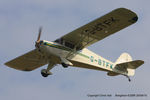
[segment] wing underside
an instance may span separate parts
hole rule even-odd
[[[27,71],[31,71],[44,65],[48,63],[47,62],[45,58],[36,50],[38,49],[35,49],[25,54],[10,61],[5,63],[6,66],[7,64],[7,66],[18,70]]]
[[[100,40],[101,40],[110,35],[136,22],[138,19],[137,15],[133,12],[127,9],[123,8],[119,8],[115,10],[91,22],[71,32],[56,40],[57,42],[60,38],[61,41],[65,41],[67,44],[71,44],[73,48],[73,46],[78,50],[82,49]]]

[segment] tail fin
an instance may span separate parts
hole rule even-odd
[[[118,64],[126,62],[128,62],[132,61],[132,57],[127,53],[122,53],[118,59],[117,59],[115,63]]]
[[[145,62],[141,60],[138,60],[132,61],[132,57],[127,53],[122,53],[124,54],[120,54],[122,55],[117,59],[115,63],[116,63],[116,67],[115,68],[122,71],[127,71],[127,75],[129,76],[133,76],[135,73],[135,69],[137,68]]]

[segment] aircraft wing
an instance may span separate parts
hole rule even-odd
[[[125,8],[118,8],[103,16],[81,27],[67,34],[56,40],[54,41],[63,40],[65,41],[65,44],[67,44],[72,47],[76,47],[76,50],[80,50],[98,41],[103,39],[112,34],[119,31],[124,28],[136,22],[138,19],[137,15],[133,12],[132,11]]]
[[[12,60],[5,63],[6,66],[7,64],[7,66],[18,70],[27,71],[31,71],[44,65],[48,63],[47,62],[45,58],[43,58],[43,56],[36,50],[38,49],[35,49],[23,55]]]

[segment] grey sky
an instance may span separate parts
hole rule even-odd
[[[149,86],[150,82],[149,74],[150,56],[149,52],[150,50],[150,41],[149,37],[150,15],[149,11],[150,9],[150,0],[12,0],[14,1],[6,0],[0,0],[0,34],[1,32],[0,40],[1,46],[0,65],[0,100],[11,100],[9,99],[17,100],[35,100],[48,99],[59,100],[57,99],[66,100],[70,99],[73,100],[90,100],[111,99],[104,97],[105,98],[100,97],[94,98],[88,97],[87,94],[110,94],[114,95],[117,93],[122,93],[126,94],[131,93],[147,94],[149,97],[135,98],[141,100],[146,100],[150,99],[150,90]],[[78,68],[70,67],[66,69],[59,65],[52,69],[53,75],[47,78],[43,78],[40,74],[40,70],[45,67],[46,69],[47,65],[32,72],[24,72],[15,70],[2,65],[6,62],[33,49],[34,49],[34,44],[37,37],[38,31],[39,26],[43,26],[43,32],[41,38],[47,40],[52,41],[69,32],[119,7],[127,8],[137,13],[139,20],[133,25],[89,47],[89,49],[109,60],[115,61],[119,57],[121,53],[126,52],[130,53],[133,59],[141,59],[145,61],[145,64],[138,68],[134,77],[131,77],[132,81],[130,84],[124,76],[111,77],[107,76],[105,72],[98,71]],[[111,97],[115,100],[120,98]],[[128,99],[135,99],[133,98],[127,98]]]

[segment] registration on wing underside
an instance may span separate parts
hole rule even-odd
[[[90,27],[84,30],[79,34],[80,36],[79,35],[80,39],[80,43],[83,43],[79,45],[78,46],[77,50],[78,49],[86,47],[89,43],[95,42],[108,35],[109,33],[108,31],[112,25],[117,23],[118,21],[119,23],[119,19],[112,17],[111,17],[107,19],[106,20],[97,22],[92,26],[87,26]]]
[[[92,26],[91,27],[89,26],[90,27],[86,29],[81,32],[80,35],[81,38],[84,37],[84,41],[89,41],[89,42],[94,39],[100,40],[99,39],[99,37],[97,37],[102,35],[100,34],[107,34],[108,32],[107,28],[108,30],[112,25],[113,24],[117,23],[118,21],[119,23],[119,19],[113,18],[115,17],[110,17],[110,18],[105,20],[102,22],[97,22]]]
[[[107,32],[106,33],[107,30],[106,29],[110,27],[112,27],[110,26],[114,23],[116,23],[120,20],[113,17],[109,17],[111,18],[105,20],[102,22],[98,22],[94,25],[87,29],[82,32],[81,34],[88,33],[93,34],[93,35],[97,33],[98,32],[102,31],[103,30],[104,30],[106,34]]]

